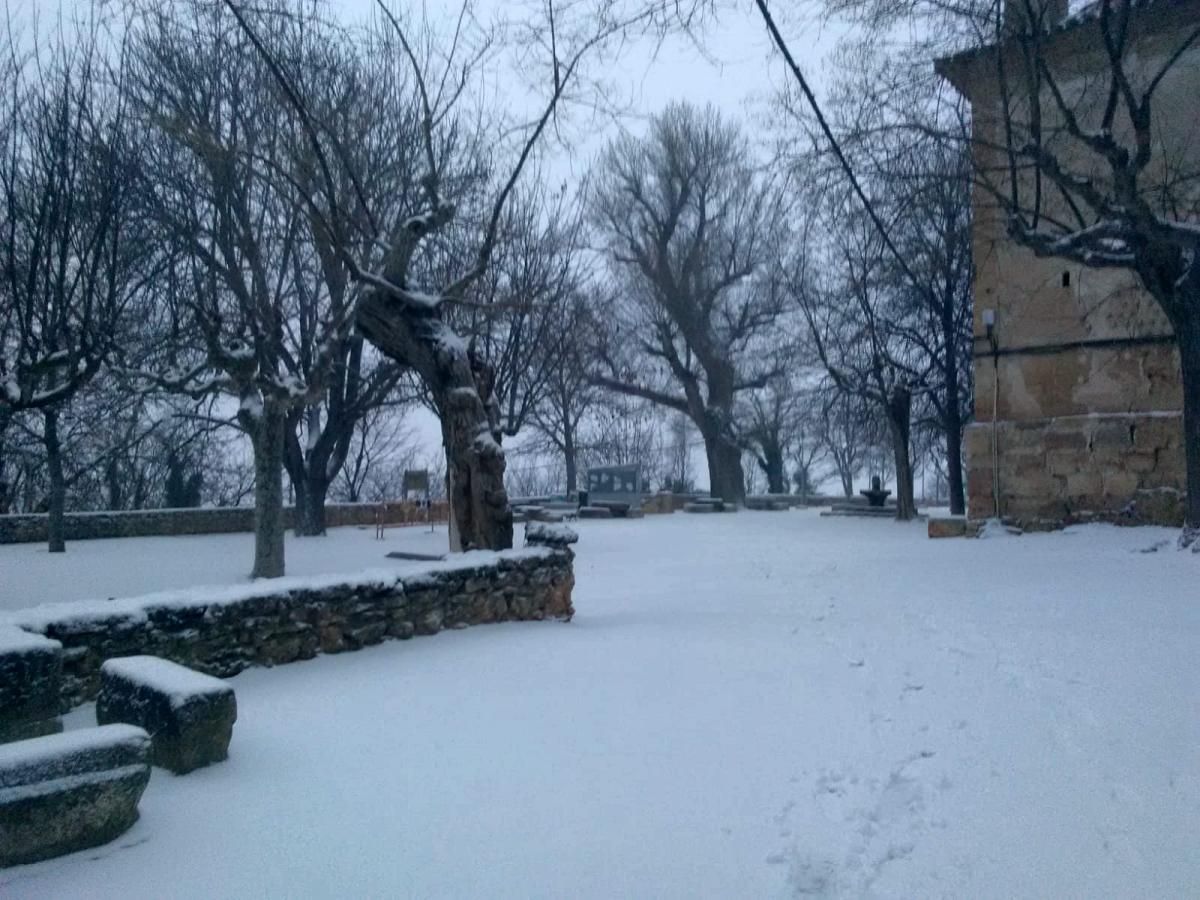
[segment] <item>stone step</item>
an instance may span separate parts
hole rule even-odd
[[[0,748],[0,868],[39,861],[107,843],[126,831],[137,820],[137,805],[150,777],[151,738],[143,729],[128,725],[111,725],[18,741]]]

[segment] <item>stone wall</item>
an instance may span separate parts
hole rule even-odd
[[[101,663],[112,657],[146,654],[162,657],[212,675],[228,677],[254,665],[271,666],[359,648],[389,639],[435,634],[442,629],[494,622],[572,618],[573,554],[564,546],[531,546],[519,550],[457,554],[449,560],[399,574],[384,569],[350,577],[287,578],[220,588],[195,589],[136,598],[53,605],[6,614],[4,622],[59,641],[63,648],[62,675],[64,707],[93,698],[99,689]]]
[[[1181,415],[1177,413],[1075,416],[1022,422],[1002,421],[997,424],[1000,501],[1000,513],[1004,520],[1030,530],[1088,521],[1107,521],[1122,524],[1182,525],[1185,490]],[[991,423],[977,423],[966,428],[966,449],[970,462],[968,474],[968,518],[978,520],[995,516]]]
[[[71,541],[105,538],[233,533],[254,531],[254,507],[218,507],[206,508],[66,513],[66,540]],[[326,504],[326,523],[328,527],[355,526],[374,526],[381,514],[386,524],[409,524],[427,521],[425,510],[412,503]],[[0,515],[0,544],[47,541],[47,515],[43,514]],[[448,518],[445,501],[432,503],[431,515],[434,521],[444,522]],[[285,526],[292,527],[295,517],[295,507],[285,507]]]

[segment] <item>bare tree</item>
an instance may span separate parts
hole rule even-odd
[[[48,46],[38,46],[27,61],[9,57],[4,64],[4,120],[0,127],[0,225],[5,233],[0,245],[0,440],[16,412],[37,410],[42,420],[37,432],[44,449],[49,493],[49,551],[64,551],[64,508],[67,487],[60,420],[71,399],[92,380],[117,347],[124,319],[146,276],[147,240],[137,232],[127,187],[135,170],[122,69],[111,66],[99,21],[93,20],[78,34],[55,33]]]
[[[767,480],[767,492],[774,494],[788,494],[787,462],[793,458],[804,429],[805,416],[810,406],[810,398],[798,389],[793,380],[783,375],[778,375],[770,380],[765,388],[750,392],[744,402],[746,410],[741,416],[743,441]]]
[[[831,238],[824,249],[807,246],[801,270],[792,283],[793,292],[807,322],[817,354],[839,391],[873,403],[887,422],[895,470],[897,520],[911,520],[916,514],[912,475],[911,441],[913,390],[923,383],[926,370],[915,366],[902,335],[895,326],[897,306],[905,285],[895,281],[881,237],[867,217],[848,208],[844,197],[835,197],[827,200],[823,228]]]
[[[321,176],[305,133],[281,97],[271,68],[233,16],[218,6],[195,4],[152,9],[137,24],[134,55],[138,104],[157,132],[145,160],[142,196],[149,216],[167,237],[173,250],[164,338],[140,370],[156,386],[195,397],[216,393],[237,398],[236,424],[251,438],[256,468],[255,577],[283,575],[283,469],[287,470],[297,497],[297,533],[323,533],[325,494],[348,454],[357,419],[390,399],[401,370],[374,352],[352,328],[359,288],[344,260],[348,242],[368,253],[375,236],[367,226],[366,199],[342,169],[329,189],[354,200],[345,217],[362,227],[350,240],[334,232],[306,201]],[[354,164],[373,171],[372,198],[395,215],[409,213],[416,194],[413,144],[417,139],[418,120],[411,104],[345,33],[321,22],[311,7],[280,0],[264,18],[273,44],[303,74],[294,80],[309,106],[354,147]]]
[[[612,313],[615,320],[599,350],[599,385],[689,415],[705,442],[711,493],[732,500],[744,499],[742,447],[734,418],[737,394],[764,385],[777,368],[774,360],[763,361],[764,340],[783,311],[783,293],[769,277],[781,215],[781,194],[774,182],[758,169],[743,134],[714,110],[674,104],[652,119],[646,138],[623,137],[609,146],[596,173],[593,215],[617,279],[619,300]]]
[[[383,501],[395,499],[401,495],[403,471],[417,467],[417,454],[411,429],[405,422],[402,410],[396,407],[388,406],[374,408],[358,420],[346,463],[340,470],[338,479],[333,488],[335,495],[348,502]]]
[[[796,492],[807,502],[809,498],[816,490],[819,484],[817,465],[829,456],[829,448],[822,435],[821,407],[820,399],[811,391],[805,391],[801,400],[802,408],[792,450],[792,480]]]
[[[817,427],[820,440],[833,464],[845,497],[852,497],[854,493],[854,478],[861,470],[868,446],[872,410],[861,398],[841,391],[832,384],[819,392],[820,406]]]
[[[544,390],[530,417],[531,424],[542,438],[540,446],[562,457],[566,493],[578,490],[578,469],[587,420],[600,402],[599,391],[591,379],[589,350],[590,342],[589,335],[594,333],[595,311],[589,306],[584,294],[577,294],[554,308],[561,345],[554,365],[549,369]]]
[[[582,282],[582,217],[576,201],[563,189],[551,194],[536,184],[516,191],[506,211],[491,264],[469,293],[471,303],[451,310],[448,317],[456,329],[469,338],[471,351],[494,375],[493,393],[504,438],[517,435],[532,419],[575,352],[576,301]]]

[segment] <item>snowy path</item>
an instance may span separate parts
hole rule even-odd
[[[1200,702],[1198,558],[1190,554],[1136,552],[1167,533],[1099,528],[1006,540],[929,542],[918,527],[819,518],[796,512],[582,523],[574,623],[487,626],[236,677],[240,717],[229,762],[178,779],[156,769],[137,825],[115,845],[52,862],[0,872],[0,897],[27,897],[1163,897],[1194,896],[1200,881]]]

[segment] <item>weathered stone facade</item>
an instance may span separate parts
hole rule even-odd
[[[993,516],[995,484],[1000,486],[1000,507],[1006,519],[1028,530],[1096,520],[1130,524],[1182,524],[1184,496],[1182,431],[1177,414],[1094,415],[1023,421],[1002,421],[995,426],[1000,465],[998,482],[993,480],[991,425],[977,424],[966,429],[966,448],[970,462],[968,473],[968,516],[975,520]]]
[[[965,433],[969,519],[997,516],[1024,527],[1047,527],[1087,520],[1180,525],[1184,472],[1181,374],[1172,331],[1160,308],[1127,270],[1090,268],[1056,258],[1040,258],[1008,237],[1006,216],[988,191],[977,187],[973,202],[975,377],[975,422]],[[996,49],[990,46],[939,62],[938,69],[971,101],[977,171],[985,173],[1006,172],[1003,104]],[[1107,63],[1095,23],[1072,19],[1049,36],[1044,50],[1064,91],[1079,102],[1077,114],[1085,119],[1103,108]],[[1155,158],[1200,161],[1200,147],[1194,140],[1195,98],[1200,95],[1200,45],[1172,69],[1156,93],[1154,113],[1162,143]],[[1140,64],[1155,68],[1168,58],[1200,11],[1200,1],[1183,0],[1137,16],[1134,40]],[[1001,47],[1010,73],[1022,71],[1015,41]],[[1044,213],[1068,220],[1070,212],[1048,191]],[[1046,98],[1045,115],[1053,116],[1054,100]],[[1090,166],[1090,159],[1070,159],[1071,165]],[[1091,98],[1099,90],[1099,107]]]
[[[206,508],[67,513],[65,519],[66,541],[107,538],[252,532],[254,528],[254,507],[216,507]],[[448,518],[445,501],[433,502],[429,512],[413,503],[326,504],[326,527],[371,526],[382,520],[388,526],[426,522],[428,514],[434,521],[443,522]],[[42,542],[47,540],[47,514],[13,514],[0,516],[0,544]],[[293,527],[295,519],[295,507],[284,507],[285,527]]]
[[[218,589],[174,592],[124,600],[100,601],[13,612],[11,623],[62,643],[62,701],[66,707],[95,697],[100,687],[100,667],[106,659],[143,654],[161,657],[211,675],[227,677],[255,665],[270,666],[363,647],[389,639],[435,634],[444,629],[492,622],[572,618],[573,553],[564,547],[533,546],[520,550],[458,554],[445,562],[399,575],[382,570],[351,577],[286,578]]]

